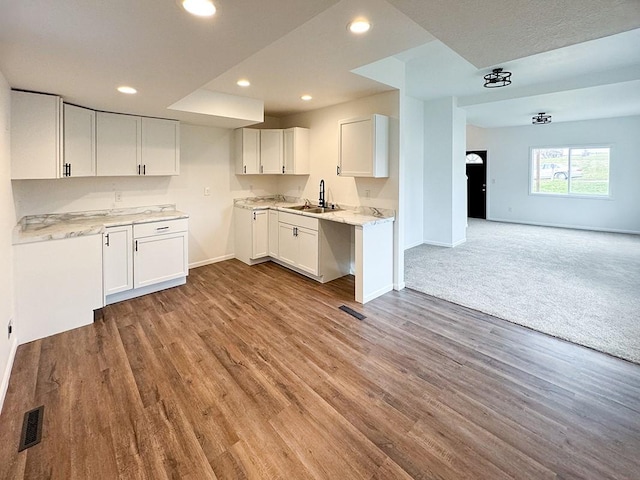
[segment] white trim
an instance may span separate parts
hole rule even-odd
[[[446,247],[450,248],[454,248],[466,242],[466,238],[465,238],[453,243],[438,242],[424,241],[423,244],[438,246]]]
[[[423,244],[425,242],[421,241],[419,241],[415,242],[411,243],[413,244],[405,245],[404,250],[407,250]]]
[[[8,360],[5,371],[2,378],[2,382],[0,386],[0,413],[1,413],[8,388],[12,369],[16,354],[18,345],[17,337],[15,337],[10,351]]]
[[[216,263],[223,261],[228,260],[235,258],[235,254],[231,253],[233,254],[229,254],[196,262],[190,263],[188,268],[190,269]]]
[[[573,229],[604,232],[640,235],[640,231],[628,230],[613,229],[598,227],[565,224],[545,223],[509,219],[491,218],[487,218],[487,221],[501,222],[503,223],[520,224],[536,226]]]
[[[391,285],[386,286],[363,297],[362,305],[380,296],[393,290],[393,284],[389,284]]]
[[[106,296],[105,301],[105,306],[108,305],[130,299],[156,292],[166,289],[186,284],[186,276],[150,285],[149,285],[135,289],[132,289]]]
[[[399,283],[394,283],[393,289],[397,291],[404,289],[406,287],[406,283],[403,281]]]

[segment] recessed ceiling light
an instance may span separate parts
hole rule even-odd
[[[301,99],[304,101],[308,101],[312,100],[313,97],[310,95],[306,94],[306,95],[301,96]]]
[[[211,0],[182,0],[182,5],[185,10],[194,15],[199,16],[206,17],[213,16],[216,12],[216,8]]]
[[[364,19],[357,19],[348,24],[348,28],[352,33],[359,34],[365,33],[370,30],[371,26],[370,22]]]
[[[237,81],[237,85],[242,87],[246,87],[250,86],[250,82],[246,79],[241,79]]]
[[[134,88],[129,86],[121,86],[117,88],[118,91],[125,94],[136,94],[137,92],[138,91]]]

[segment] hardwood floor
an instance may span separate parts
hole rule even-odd
[[[0,424],[0,479],[175,479],[455,479],[640,478],[640,367],[410,290],[392,292],[364,306],[353,303],[354,283],[349,276],[323,286],[270,263],[250,267],[233,260],[192,270],[187,285],[104,308],[104,319],[88,326],[19,347]],[[24,411],[45,404],[44,430],[41,443],[18,454],[17,449]],[[362,322],[337,309],[344,303],[367,316]]]

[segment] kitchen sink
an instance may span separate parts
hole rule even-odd
[[[342,211],[344,209],[325,207],[327,208],[313,206],[303,205],[298,205],[300,206],[284,207],[285,208],[304,212],[313,213],[326,213]]]

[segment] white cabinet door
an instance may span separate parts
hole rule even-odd
[[[180,127],[178,121],[162,119],[142,117],[141,122],[141,174],[149,176],[174,175],[179,175],[180,155]]]
[[[278,238],[279,252],[279,259],[292,265],[297,264],[298,250],[298,245],[296,237],[294,235],[295,227],[289,224],[279,222]]]
[[[296,237],[298,245],[298,254],[296,266],[305,271],[314,275],[318,275],[318,250],[319,246],[318,237],[318,231],[316,231],[302,227],[296,227]]]
[[[17,91],[11,91],[11,128],[10,132],[11,148],[11,179],[54,179],[60,177],[61,152],[62,147],[61,124],[61,99],[57,96]]]
[[[253,210],[252,227],[252,258],[255,259],[268,256],[269,242],[269,210]]]
[[[107,228],[103,237],[103,275],[104,295],[106,296],[128,290],[133,289],[133,264],[132,260],[133,246],[133,229],[131,225],[126,226],[112,227]]]
[[[64,104],[64,131],[63,136],[64,140],[62,176],[83,177],[92,176],[96,176],[96,112],[90,109],[79,107],[74,105]]]
[[[277,210],[269,210],[269,256],[275,258],[279,258],[279,248],[278,244],[279,226],[279,219]]]
[[[283,130],[279,129],[264,129],[260,131],[260,153],[261,173],[266,174],[279,174],[283,173]]]
[[[234,131],[235,139],[236,174],[260,174],[260,130],[245,128],[241,128]]]
[[[134,258],[134,289],[186,276],[188,275],[187,244],[187,232],[151,236],[134,240],[135,245]]]
[[[141,117],[136,116],[101,112],[97,112],[97,176],[123,176],[138,175],[141,157]]]
[[[388,177],[388,158],[389,118],[382,115],[375,114],[370,116],[344,120],[339,121],[340,130],[339,143],[339,174],[343,176],[366,177]]]
[[[282,173],[286,174],[301,175],[310,173],[309,150],[309,129],[298,127],[284,129],[284,154],[283,158],[284,170]]]

